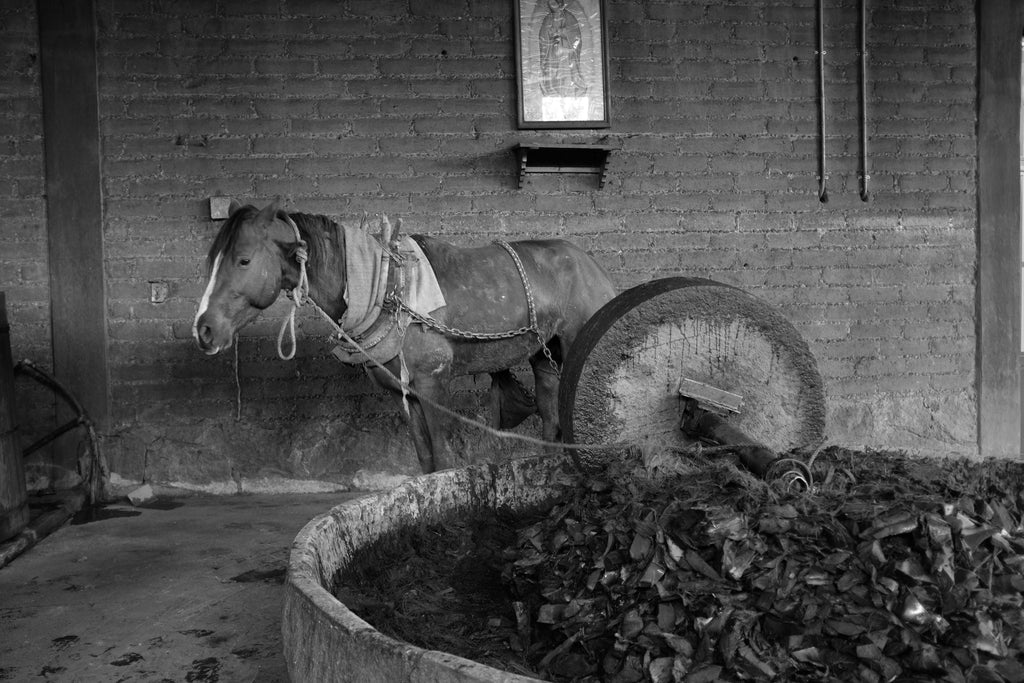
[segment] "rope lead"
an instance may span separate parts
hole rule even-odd
[[[546,448],[564,449],[569,452],[578,468],[580,464],[575,451],[599,452],[629,449],[629,444],[622,443],[600,444],[572,444],[549,441],[525,435],[500,430],[465,416],[421,394],[411,386],[403,354],[399,355],[401,376],[397,376],[382,363],[373,357],[309,296],[309,284],[306,266],[308,258],[307,244],[302,240],[295,222],[284,214],[295,233],[298,245],[294,255],[299,265],[299,281],[289,294],[293,305],[278,334],[277,347],[279,357],[283,360],[291,360],[295,355],[297,344],[295,333],[295,312],[307,300],[334,329],[339,339],[343,339],[371,362],[400,388],[403,407],[408,414],[408,399],[409,395],[460,422],[501,439],[518,441]],[[534,300],[525,271],[517,253],[507,243],[499,241],[500,245],[508,252],[514,261],[524,284],[527,299],[529,316],[529,327],[518,330],[496,334],[466,333],[448,328],[430,317],[417,315],[400,299],[399,304],[409,311],[417,321],[444,332],[460,333],[470,338],[503,338],[533,331],[540,338],[544,355],[559,377],[559,368],[543,340],[537,321]],[[283,350],[283,340],[287,329],[291,342],[291,351],[286,355]],[[699,446],[693,449],[673,449],[678,452],[705,453],[710,451]],[[724,451],[734,449],[736,445],[721,447]]]
[[[297,309],[309,300],[309,292],[310,288],[306,265],[308,258],[308,247],[306,243],[301,237],[298,227],[287,214],[283,214],[287,222],[293,229],[296,240],[296,247],[294,256],[299,266],[299,276],[298,283],[289,293],[292,303],[292,308],[283,322],[277,338],[277,352],[280,359],[285,360],[292,360],[295,356],[297,348],[297,342],[295,330],[295,317]],[[286,330],[289,334],[291,351],[286,354],[283,349]]]

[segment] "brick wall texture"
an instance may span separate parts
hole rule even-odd
[[[815,3],[810,0],[741,0],[726,2],[608,0],[611,127],[605,130],[522,131],[517,128],[513,12],[510,0],[331,0],[96,0],[112,426],[103,443],[113,470],[126,478],[214,485],[271,477],[348,481],[358,473],[418,471],[395,404],[357,371],[331,361],[321,325],[301,314],[298,359],[278,361],[273,338],[286,308],[280,300],[242,335],[237,356],[205,357],[193,345],[190,326],[205,278],[205,252],[219,225],[208,218],[205,197],[224,194],[260,206],[279,198],[285,208],[357,222],[364,211],[402,218],[407,231],[434,234],[465,245],[525,237],[564,236],[592,252],[623,288],[657,277],[685,274],[736,284],[779,308],[808,340],[826,383],[829,439],[837,444],[976,454],[975,376],[976,162],[976,32],[974,3],[966,0],[869,4],[869,203],[858,194],[857,2],[850,0],[826,3],[828,203],[819,202]],[[0,287],[7,291],[17,356],[47,357],[49,343],[41,133],[35,17],[19,3],[3,2],[0,192],[4,242],[0,260]],[[512,146],[542,141],[616,144],[603,190],[589,176],[543,175],[518,189]],[[465,379],[456,386],[457,405],[467,415],[487,415],[480,396],[488,382]],[[474,459],[487,439],[463,434],[465,458]],[[167,302],[150,304],[151,282],[169,285]]]

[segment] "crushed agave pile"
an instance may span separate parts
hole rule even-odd
[[[414,550],[390,560],[390,584],[378,571],[374,586],[358,587],[379,609],[367,619],[383,631],[425,647],[438,648],[514,672],[554,681],[665,682],[742,681],[1024,681],[1024,525],[1024,466],[1016,462],[915,459],[898,453],[856,452],[829,447],[811,462],[812,487],[809,491],[787,479],[762,482],[726,463],[700,459],[664,469],[621,463],[567,483],[565,497],[545,516],[523,522],[515,532],[492,521],[466,531],[453,523],[431,533],[462,534],[443,541],[452,566]],[[473,567],[490,596],[483,604],[472,585],[451,568]],[[422,640],[421,635],[445,630],[444,642]],[[421,547],[438,548],[437,538]]]

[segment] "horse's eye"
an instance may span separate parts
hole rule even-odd
[[[243,258],[239,260],[239,265],[245,267],[243,266],[248,266],[251,262],[249,258]]]

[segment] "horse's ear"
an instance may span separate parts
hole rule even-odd
[[[231,199],[228,210],[228,215],[229,217],[235,213],[238,209],[242,208],[242,204],[235,199]]]
[[[270,225],[276,218],[279,210],[278,203],[274,201],[261,210],[257,218],[257,224],[264,225]]]

